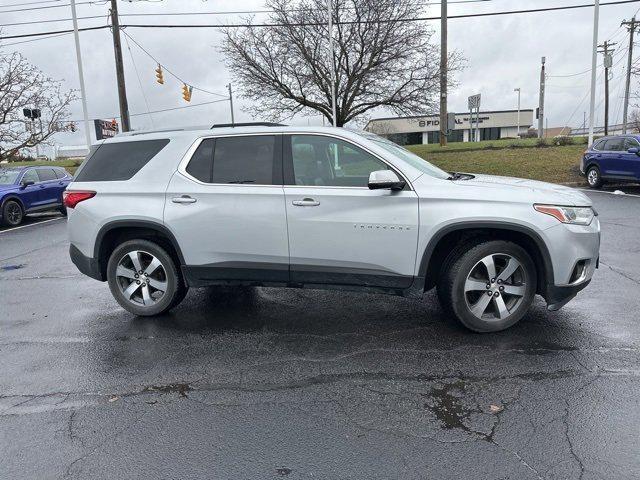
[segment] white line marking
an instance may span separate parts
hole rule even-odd
[[[636,194],[630,194],[625,192],[624,196],[620,194],[616,194],[613,192],[605,191],[601,190],[587,189],[580,189],[580,190],[591,193],[603,193],[613,195],[620,197],[631,197],[640,198],[640,195]]]
[[[54,221],[61,220],[65,219],[67,217],[58,217],[60,218],[55,218],[30,224],[16,227],[13,228],[0,231],[0,234],[6,233],[12,231],[25,228],[43,224],[46,223]]]

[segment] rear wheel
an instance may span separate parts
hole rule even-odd
[[[21,206],[17,201],[13,200],[9,200],[4,203],[2,211],[3,215],[3,222],[8,226],[13,227],[17,226],[21,224],[24,218],[24,214],[23,210]]]
[[[603,184],[603,180],[602,180],[599,168],[595,166],[591,166],[587,171],[586,176],[588,184],[592,188],[600,188]]]
[[[438,293],[443,306],[459,320],[466,327],[477,332],[493,332],[503,330],[515,324],[526,314],[532,303],[535,294],[537,279],[535,265],[526,251],[512,242],[494,240],[480,243],[465,249],[454,250],[455,257],[446,262],[438,286]]]
[[[107,268],[107,276],[111,292],[120,305],[126,310],[136,315],[145,316],[157,315],[165,312],[177,305],[185,296],[187,289],[180,273],[171,257],[163,248],[152,242],[145,240],[130,240],[117,247],[110,256]]]

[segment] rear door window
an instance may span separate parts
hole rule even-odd
[[[273,135],[257,135],[253,136],[233,137],[220,137],[216,139],[214,151],[212,178],[211,182],[215,184],[242,184],[267,185],[282,184],[281,149],[277,147],[281,144],[281,138]]]
[[[607,140],[605,145],[604,150],[609,151],[623,151],[624,149],[624,139],[622,138],[612,138]]]
[[[49,168],[41,168],[36,170],[40,181],[43,182],[49,181],[57,179],[56,175],[53,169]]]
[[[120,181],[129,180],[169,143],[169,139],[159,139],[157,140],[150,140],[110,143],[103,144],[93,151],[76,176],[75,181],[80,182],[109,181]]]
[[[60,169],[54,169],[54,171],[58,179],[59,179],[63,178],[67,176],[67,174],[66,170]]]

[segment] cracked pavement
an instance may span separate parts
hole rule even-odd
[[[118,307],[106,285],[80,275],[70,261],[63,218],[0,234],[0,469],[2,478],[21,479],[151,478],[155,479],[230,478],[321,478],[628,479],[640,477],[640,198],[591,193],[603,223],[602,263],[592,284],[560,312],[547,312],[541,299],[520,324],[505,332],[483,335],[469,333],[443,315],[432,292],[421,300],[364,294],[260,288],[193,289],[181,306],[162,318],[134,318]]]

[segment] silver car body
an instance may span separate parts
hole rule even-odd
[[[434,176],[384,145],[363,134],[344,129],[308,127],[241,127],[218,129],[202,129],[122,135],[106,141],[110,143],[155,139],[171,139],[165,147],[128,181],[73,182],[68,190],[92,190],[98,192],[95,197],[69,210],[69,237],[78,257],[83,256],[92,265],[80,269],[103,281],[99,261],[99,242],[107,227],[120,224],[159,224],[172,235],[181,253],[181,263],[195,271],[216,267],[238,272],[223,280],[261,280],[260,270],[270,270],[272,284],[295,286],[322,284],[329,287],[367,286],[359,274],[391,279],[387,285],[384,280],[375,286],[406,292],[424,287],[431,254],[445,234],[463,228],[496,228],[523,233],[532,238],[540,249],[548,273],[546,297],[551,308],[559,308],[589,282],[598,263],[600,227],[597,215],[588,226],[570,225],[534,210],[534,204],[573,206],[592,206],[590,198],[575,189],[541,182],[505,177],[478,175],[471,179],[451,180]],[[376,190],[360,187],[235,184],[209,184],[201,182],[187,173],[186,167],[193,153],[204,138],[255,134],[288,135],[297,134],[337,137],[361,147],[397,171],[409,187],[401,191]],[[586,261],[585,271],[570,284],[577,261]],[[192,275],[186,275],[190,284],[199,285]],[[323,273],[314,281],[314,272]],[[572,287],[559,295],[563,287]]]

